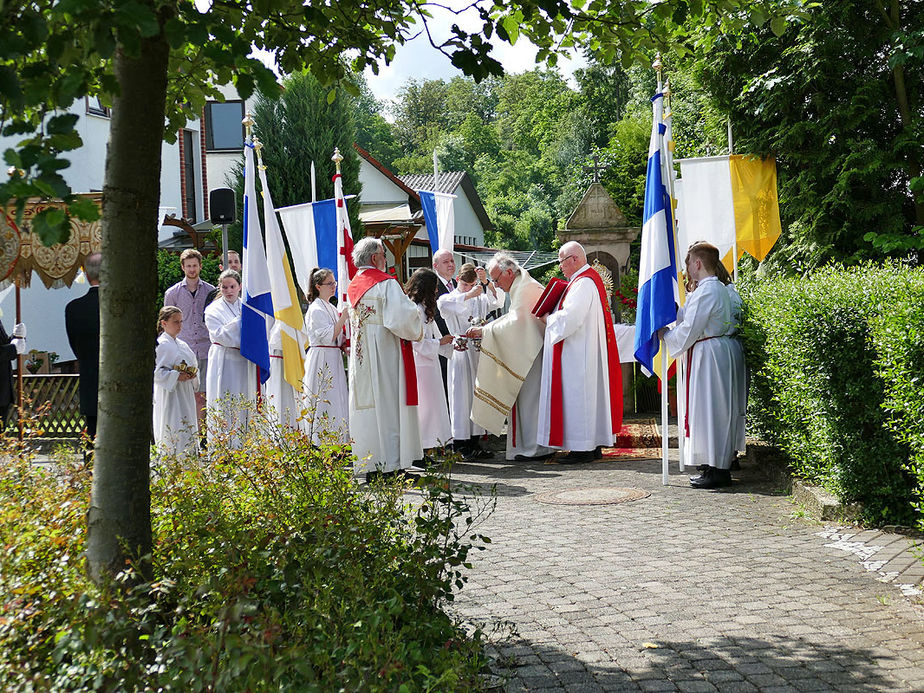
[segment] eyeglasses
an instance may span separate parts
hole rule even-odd
[[[333,281],[324,282],[319,285],[323,286],[336,286],[336,281],[331,280]]]
[[[576,256],[572,254],[560,259],[559,260],[559,264],[561,265],[567,260],[576,257]]]

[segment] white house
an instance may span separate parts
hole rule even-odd
[[[162,144],[161,198],[158,223],[167,213],[198,221],[206,218],[207,180],[203,167],[204,154],[200,121],[189,121],[180,133],[176,144]],[[80,148],[69,153],[70,167],[60,172],[75,193],[101,191],[103,186],[107,145],[109,134],[109,111],[95,99],[85,98],[76,101],[67,111],[80,117],[76,127],[83,141]],[[34,278],[30,287],[21,291],[23,320],[27,323],[29,348],[58,353],[61,361],[68,361],[74,358],[67,341],[64,324],[64,309],[67,302],[87,292],[87,284],[74,284],[69,288],[47,290],[39,279]],[[4,325],[10,330],[15,316],[15,305],[12,292],[0,303]],[[0,151],[17,145],[21,137],[0,137]],[[175,228],[158,224],[160,240],[171,237]]]

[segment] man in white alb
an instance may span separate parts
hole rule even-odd
[[[423,457],[418,425],[416,372],[411,342],[421,339],[423,330],[417,306],[406,296],[397,280],[385,272],[386,262],[385,250],[380,240],[366,236],[354,246],[353,259],[358,271],[350,283],[347,294],[350,312],[351,344],[349,363],[349,398],[350,432],[356,457],[355,472],[369,477],[376,473],[390,474],[410,467],[413,461]]]
[[[681,319],[674,328],[662,328],[661,333],[673,358],[686,353],[688,378],[686,400],[686,415],[682,433],[686,439],[684,464],[692,466],[706,465],[700,476],[690,478],[692,487],[709,489],[731,484],[730,468],[735,452],[738,431],[739,393],[736,384],[744,379],[742,359],[735,357],[736,346],[731,336],[735,329],[734,307],[728,291],[715,275],[719,260],[719,250],[710,244],[700,242],[690,247],[686,260],[687,276],[696,283],[696,289],[688,294]]]
[[[491,281],[510,295],[510,309],[504,316],[481,327],[470,328],[467,337],[481,337],[481,357],[478,364],[471,418],[477,424],[497,435],[501,435],[505,418],[508,422],[506,460],[546,459],[552,450],[537,443],[538,406],[541,382],[543,337],[546,325],[531,312],[543,292],[543,287],[507,253],[499,252],[488,263],[486,268]]]
[[[567,463],[586,462],[601,457],[601,448],[611,446],[622,424],[622,390],[619,357],[605,288],[599,274],[588,265],[584,248],[572,240],[559,249],[559,262],[563,273],[569,282],[557,309],[547,317],[544,340],[541,388],[539,406],[539,443],[548,447],[566,449],[571,452],[557,461]]]

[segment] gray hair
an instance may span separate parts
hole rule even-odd
[[[100,252],[95,252],[88,255],[84,261],[84,269],[88,282],[95,282],[99,280],[102,260],[102,256]]]
[[[439,258],[445,255],[449,255],[452,256],[452,251],[445,249],[441,249],[433,253],[432,260],[434,267]]]
[[[513,256],[505,252],[497,252],[489,261],[486,268],[489,273],[496,266],[501,272],[511,270],[516,273],[520,271],[520,266]]]
[[[379,252],[384,252],[384,246],[380,239],[372,237],[365,237],[357,242],[354,247],[352,255],[354,263],[357,267],[369,266],[373,265],[372,256]]]

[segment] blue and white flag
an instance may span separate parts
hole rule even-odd
[[[420,197],[422,209],[430,243],[432,253],[445,249],[451,252],[454,248],[454,223],[453,202],[455,195],[444,193],[425,191],[417,191]]]
[[[292,254],[292,260],[295,268],[297,281],[303,292],[307,295],[310,287],[310,273],[315,268],[325,268],[333,270],[336,280],[338,268],[338,224],[336,199],[328,199],[312,203],[305,203],[277,209],[283,224]]]
[[[647,165],[637,303],[635,345],[635,359],[650,371],[654,370],[653,361],[659,350],[658,330],[676,321],[679,300],[672,206],[669,190],[669,163],[671,159],[665,136],[666,128],[662,118],[663,94],[658,92],[653,98],[653,123]]]
[[[257,365],[261,384],[267,381],[270,371],[270,362],[268,342],[268,322],[272,322],[274,314],[269,274],[258,212],[258,205],[255,189],[255,171],[253,145],[246,143],[244,147],[245,171],[243,229],[243,290],[244,294],[241,318],[241,355]]]

